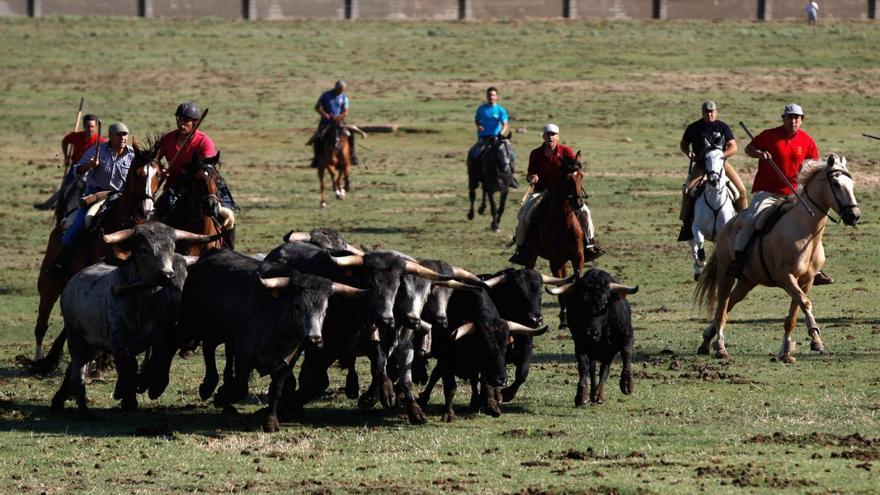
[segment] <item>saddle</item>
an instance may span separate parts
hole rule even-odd
[[[88,207],[85,219],[85,227],[87,231],[93,231],[98,229],[107,213],[112,207],[121,195],[119,192],[113,192],[103,197],[98,199]]]

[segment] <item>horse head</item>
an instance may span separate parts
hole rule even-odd
[[[710,144],[706,149],[703,156],[704,164],[704,168],[708,184],[714,188],[716,188],[721,184],[722,180],[725,176],[724,163],[724,154],[721,148]]]
[[[213,157],[205,158],[197,154],[193,156],[192,162],[185,167],[189,178],[189,197],[193,203],[193,209],[199,211],[202,215],[211,217],[218,218],[220,209],[218,169],[220,165],[220,152]]]
[[[563,157],[561,161],[560,171],[561,173],[556,194],[570,201],[573,209],[578,209],[583,206],[585,197],[582,193],[583,167],[580,161],[581,154],[579,150],[574,157]]]
[[[123,192],[123,196],[133,202],[132,217],[136,223],[141,223],[149,219],[153,215],[155,197],[160,185],[161,169],[155,158],[159,152],[158,141],[147,148],[135,145],[134,150],[135,154],[127,175]]]
[[[846,225],[855,226],[860,218],[860,209],[854,193],[854,180],[846,166],[846,158],[833,153],[831,153],[824,162],[816,160],[808,160],[804,162],[798,175],[798,182],[804,195],[808,200],[821,208],[831,208],[840,216]],[[827,181],[828,187],[818,184]]]

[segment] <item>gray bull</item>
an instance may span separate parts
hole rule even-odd
[[[210,237],[177,230],[157,222],[150,222],[103,237],[108,244],[128,241],[132,246],[132,256],[119,267],[101,263],[90,266],[75,275],[68,283],[61,296],[61,306],[71,359],[60,388],[53,398],[51,406],[52,411],[62,411],[67,398],[73,393],[81,412],[88,413],[84,379],[88,364],[98,352],[109,352],[114,356],[118,375],[114,398],[119,399],[123,410],[136,410],[137,355],[143,352],[174,324],[186,275],[186,257],[174,254],[175,240],[208,241]]]

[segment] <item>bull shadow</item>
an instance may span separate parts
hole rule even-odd
[[[423,233],[423,230],[417,227],[392,227],[353,227],[347,231],[353,234],[419,234]]]

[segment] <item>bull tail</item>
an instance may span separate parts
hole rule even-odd
[[[55,339],[49,351],[43,358],[36,361],[29,361],[27,364],[31,372],[38,375],[45,376],[52,372],[57,368],[61,358],[66,340],[66,330],[62,329],[61,333]]]
[[[718,275],[719,265],[716,253],[713,252],[706,264],[699,279],[696,287],[694,291],[694,302],[695,306],[708,312],[712,312],[717,302],[719,279]]]

